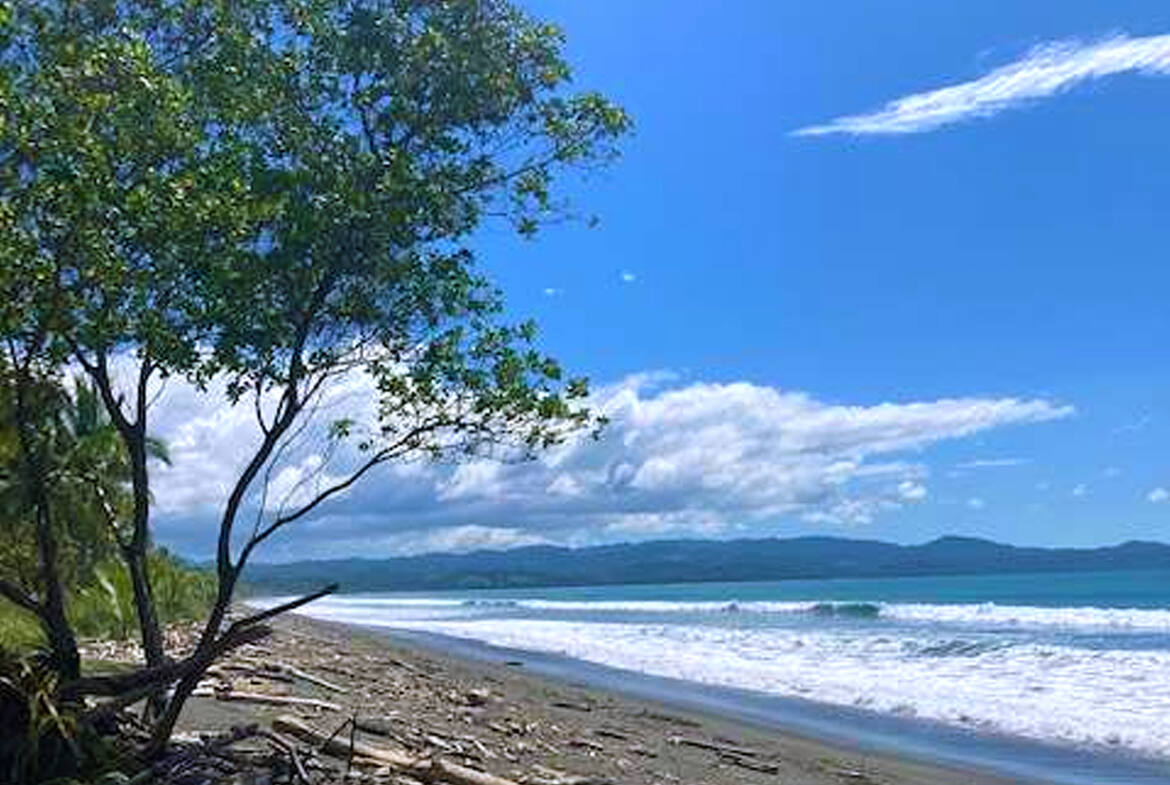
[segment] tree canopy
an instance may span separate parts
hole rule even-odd
[[[568,209],[554,188],[558,174],[607,164],[631,123],[623,110],[596,92],[573,92],[561,31],[502,0],[47,0],[0,4],[0,291],[0,335],[14,355],[53,368],[81,367],[126,449],[130,482],[129,525],[119,546],[132,578],[148,665],[164,663],[146,561],[151,509],[148,427],[153,383],[175,375],[255,410],[256,447],[223,504],[217,559],[220,594],[195,659],[204,664],[236,630],[219,631],[237,579],[253,549],[384,462],[415,455],[435,459],[488,454],[527,455],[597,421],[582,405],[587,387],[534,348],[534,326],[505,320],[501,294],[474,266],[474,234],[485,220],[505,221],[524,237]],[[300,505],[263,516],[241,537],[235,526],[245,500],[262,492],[268,470],[331,383],[355,372],[367,375],[376,400],[376,423],[337,418],[328,436],[352,443],[355,460]],[[193,680],[186,674],[160,726],[166,734]],[[132,368],[130,384],[119,385],[113,366]]]

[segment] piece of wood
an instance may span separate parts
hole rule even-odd
[[[262,670],[301,680],[340,694],[348,694],[347,689],[301,669],[286,663],[267,663],[261,666]]]
[[[441,759],[432,760],[429,768],[431,777],[455,785],[518,785],[515,781],[497,776],[489,773],[473,769]],[[421,771],[424,776],[427,772]]]
[[[554,707],[586,713],[590,712],[594,709],[591,705],[565,700],[558,700],[552,702],[550,705]]]
[[[729,754],[744,757],[755,757],[758,753],[754,750],[692,738],[677,736],[672,736],[667,739],[670,744],[689,746],[716,752]]]
[[[340,705],[317,699],[256,693],[208,689],[204,688],[193,691],[192,696],[197,697],[208,697],[223,701],[256,703],[268,705],[285,706],[295,706],[320,709],[337,712],[343,711]]]
[[[274,672],[238,663],[226,663],[223,667],[224,670],[250,677],[282,682],[291,684],[294,680],[292,676],[278,672]],[[207,674],[215,676],[220,674]]]
[[[515,781],[473,769],[441,759],[418,758],[398,751],[381,748],[358,741],[351,742],[327,736],[298,718],[287,715],[282,715],[273,720],[272,726],[275,731],[294,737],[306,743],[320,747],[321,752],[345,759],[351,755],[372,760],[428,782],[440,782],[452,785],[518,785]]]
[[[344,759],[348,758],[351,753],[357,756],[373,759],[396,768],[408,771],[419,765],[419,759],[407,754],[374,746],[360,741],[355,741],[351,747],[347,739],[338,738],[336,734],[330,736],[319,731],[298,718],[287,715],[280,715],[272,721],[272,727],[276,732],[291,736],[320,749],[324,753]]]
[[[727,753],[720,753],[718,756],[720,760],[749,770],[767,774],[779,774],[779,766],[774,764],[761,761],[756,761],[736,755]]]

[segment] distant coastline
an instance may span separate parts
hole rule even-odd
[[[1137,540],[1098,548],[1055,548],[1019,547],[981,539],[951,536],[909,546],[876,541],[829,537],[814,537],[726,540],[676,540],[583,547],[535,546],[460,554],[432,554],[376,560],[356,559],[304,561],[281,564],[251,564],[245,579],[256,590],[268,593],[292,592],[327,582],[339,582],[344,592],[392,591],[715,582],[739,582],[812,579],[910,577],[991,573],[1092,572],[1170,568],[1170,544]]]

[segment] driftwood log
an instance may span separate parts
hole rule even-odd
[[[309,708],[316,708],[328,711],[338,712],[342,711],[342,707],[336,704],[318,699],[227,690],[219,690],[212,688],[198,688],[192,692],[192,697],[208,697],[223,701],[256,703],[260,704],[282,706],[293,706]]]

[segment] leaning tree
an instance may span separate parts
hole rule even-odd
[[[506,221],[524,236],[567,209],[551,188],[558,173],[607,163],[630,123],[624,111],[596,93],[572,91],[560,31],[499,0],[46,0],[0,5],[0,290],[16,293],[0,304],[0,335],[38,363],[79,368],[95,387],[129,456],[132,502],[119,547],[131,575],[147,667],[138,673],[72,682],[73,693],[112,693],[121,700],[175,686],[156,713],[154,747],[162,746],[203,670],[225,650],[262,634],[265,619],[318,595],[226,624],[225,618],[241,572],[256,548],[391,460],[529,454],[597,421],[582,405],[587,388],[533,348],[533,327],[504,320],[500,294],[473,266],[473,235],[486,220]],[[255,413],[256,441],[221,509],[216,552],[217,598],[193,653],[178,662],[167,659],[145,562],[151,523],[148,430],[158,382],[174,376]],[[340,416],[322,427],[344,458],[296,498],[267,510],[265,486],[273,466],[312,418],[332,384],[363,377],[373,398],[371,422]]]

